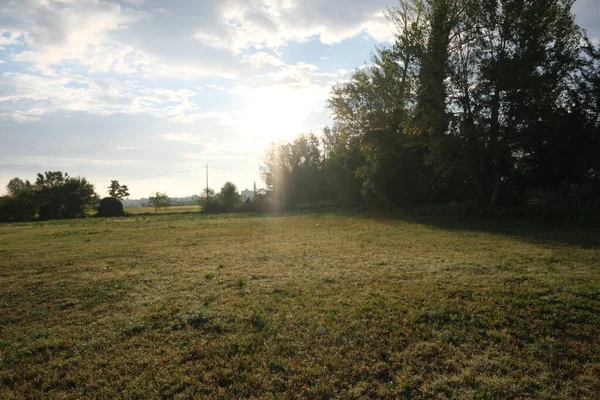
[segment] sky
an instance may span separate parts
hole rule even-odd
[[[385,17],[385,10],[398,4],[395,0],[0,0],[0,195],[12,177],[33,180],[38,172],[61,169],[73,176],[85,176],[103,197],[111,179],[129,186],[131,198],[143,198],[156,191],[164,191],[174,198],[199,193],[206,184],[205,165],[209,165],[209,186],[218,190],[225,181],[232,181],[241,189],[264,186],[258,170],[269,143],[287,140],[300,133],[320,133],[331,121],[325,105],[331,85],[347,78],[353,69],[367,62],[375,46],[389,43],[395,31]],[[574,9],[577,21],[594,38],[600,38],[600,0],[577,0]]]

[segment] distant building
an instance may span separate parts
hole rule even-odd
[[[246,189],[242,191],[241,192],[241,196],[243,201],[249,200],[253,200],[254,198],[254,191]]]

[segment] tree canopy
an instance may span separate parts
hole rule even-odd
[[[335,123],[325,129],[320,139],[310,135],[301,135],[292,142],[275,145],[267,151],[261,173],[276,202],[284,207],[293,208],[299,203],[332,198],[386,208],[445,202],[514,206],[551,203],[558,208],[571,208],[575,203],[592,211],[599,191],[600,147],[600,73],[599,50],[574,22],[571,0],[404,0],[387,14],[398,30],[394,45],[375,49],[371,63],[355,70],[348,80],[338,83],[332,88],[328,104]]]
[[[122,185],[116,180],[111,180],[111,183],[109,187],[108,186],[109,191],[108,192],[109,196],[120,201],[122,201],[124,198],[129,197],[129,190],[127,186],[126,185]]]

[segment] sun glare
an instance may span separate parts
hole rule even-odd
[[[238,90],[247,100],[241,114],[241,127],[252,139],[257,146],[291,139],[294,135],[311,130],[312,125],[310,119],[311,114],[322,110],[324,96],[322,88],[312,86],[308,87],[292,88],[282,85],[272,87],[248,88]]]

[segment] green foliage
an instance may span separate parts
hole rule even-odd
[[[37,174],[36,182],[36,186],[40,187],[51,188],[58,187],[64,184],[69,177],[68,173],[64,173],[60,171],[46,171],[44,174],[40,173]]]
[[[154,208],[156,213],[158,213],[158,209],[166,207],[169,205],[169,198],[167,194],[166,193],[158,192],[154,192],[156,193],[150,195],[148,199],[149,205],[153,207]]]
[[[98,197],[94,190],[94,186],[84,178],[78,177],[71,177],[67,174],[60,171],[49,171],[42,174],[38,174],[35,185],[31,185],[29,181],[25,182],[18,178],[11,180],[7,188],[9,195],[0,202],[0,220],[7,221],[25,221],[34,219],[36,216],[41,220],[85,217],[86,213],[93,210],[98,202]]]
[[[199,204],[205,208],[206,210],[206,208],[210,202],[210,200],[215,198],[215,191],[211,188],[204,188],[201,195],[199,200]]]
[[[266,184],[268,189],[272,191],[272,201],[277,209],[291,209],[298,208],[301,203],[313,201],[320,198],[321,178],[319,171],[321,160],[321,155],[318,138],[314,134],[298,135],[292,142],[287,143],[273,144],[268,150],[261,171],[261,175]]]
[[[125,198],[130,196],[128,189],[129,188],[125,185],[120,185],[120,183],[116,180],[111,180],[111,183],[109,187],[108,186],[109,192],[109,196],[120,201],[121,201]]]
[[[94,186],[84,178],[80,177],[72,177],[59,171],[54,172],[47,172],[43,175],[39,173],[36,183],[36,196],[39,207],[39,220],[71,218],[81,218],[85,217],[86,213],[96,207],[98,203],[98,197],[94,190]]]
[[[35,219],[38,209],[35,193],[31,190],[22,190],[10,196],[0,196],[0,222],[30,221]]]
[[[235,207],[241,204],[241,197],[237,190],[236,185],[231,182],[226,182],[223,186],[220,191],[220,197],[218,200],[222,202],[223,207],[228,211],[232,210]]]
[[[31,183],[28,181],[24,181],[17,177],[10,180],[6,187],[7,192],[9,197],[10,196],[14,196],[21,192],[25,190],[31,189],[32,187]]]
[[[500,2],[483,0],[403,0],[387,14],[398,30],[394,46],[376,48],[370,64],[357,69],[349,79],[332,87],[328,105],[335,122],[333,127],[324,129],[321,142],[304,135],[291,142],[275,145],[268,150],[261,171],[274,204],[283,209],[300,209],[302,204],[326,201],[391,209],[430,203],[460,203],[497,206],[560,209],[566,220],[581,219],[598,205],[594,195],[572,195],[573,191],[598,194],[600,181],[600,117],[600,51],[582,32],[574,22],[571,0],[513,0]]]

